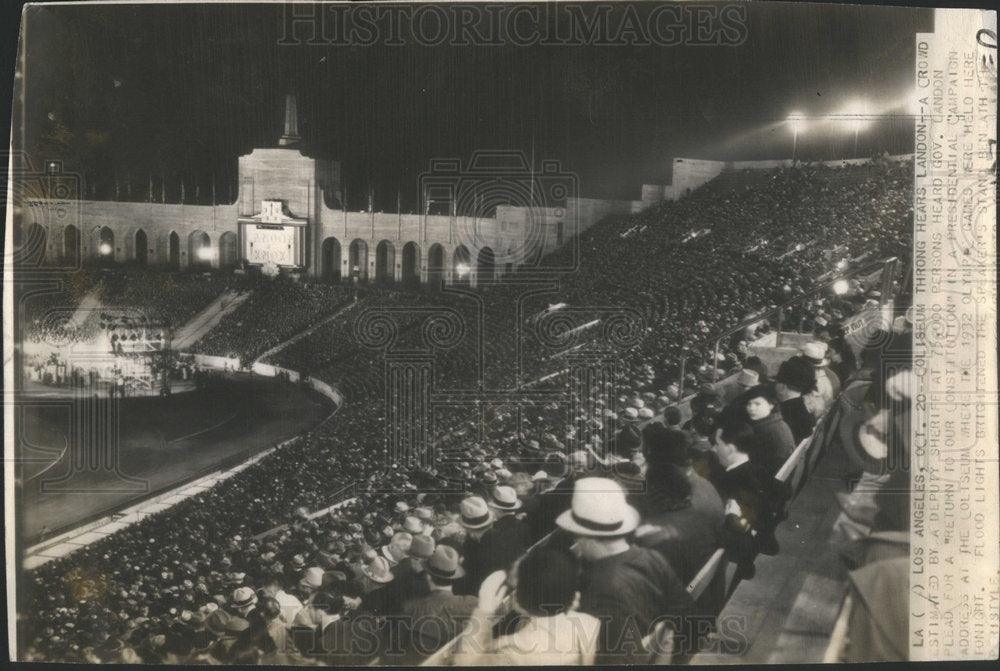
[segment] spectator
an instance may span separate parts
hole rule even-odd
[[[628,539],[639,523],[639,513],[626,503],[624,492],[616,482],[603,478],[590,477],[579,480],[575,486],[571,509],[560,515],[556,524],[576,538],[571,548],[584,563],[580,610],[602,619],[596,663],[601,665],[643,662],[650,652],[643,647],[642,639],[651,634],[657,619],[665,615],[685,617],[691,608],[690,599],[666,559],[656,551],[632,545]]]
[[[727,545],[734,550],[739,568],[745,580],[754,576],[753,560],[757,553],[776,554],[779,548],[773,535],[775,512],[790,495],[785,485],[775,480],[765,467],[753,461],[743,446],[755,444],[756,438],[753,428],[742,420],[739,412],[731,411],[722,415],[714,437],[716,451],[722,471],[716,483],[721,498],[725,500],[726,528],[729,534]]]
[[[450,661],[458,666],[485,665],[493,666],[536,665],[593,665],[596,655],[600,623],[595,617],[575,610],[579,597],[580,565],[569,552],[543,547],[528,553],[518,564],[512,581],[507,582],[507,572],[496,571],[483,582],[469,628],[456,645]],[[510,601],[513,608],[523,619],[522,626],[513,633],[496,639],[489,635],[504,611],[506,599],[511,592],[510,582],[515,585]]]
[[[419,659],[431,654],[456,637],[476,606],[477,598],[473,596],[460,596],[453,594],[453,584],[464,575],[458,553],[450,546],[438,546],[431,557],[427,560],[425,569],[428,588],[427,594],[409,599],[403,605],[402,640],[407,659]]]
[[[809,342],[803,348],[801,357],[813,367],[816,380],[816,390],[809,395],[817,400],[812,406],[812,411],[817,420],[832,406],[834,400],[840,393],[840,380],[828,367],[827,351],[828,347],[825,342]]]
[[[466,538],[461,550],[464,560],[463,580],[457,584],[457,593],[468,595],[478,593],[479,585],[488,573],[494,559],[488,553],[493,549],[491,540],[484,544],[484,539],[496,520],[495,514],[482,497],[472,496],[463,500],[460,506],[461,524],[466,529]]]
[[[794,450],[796,446],[791,430],[781,416],[775,391],[773,385],[759,385],[744,393],[737,401],[744,408],[753,432],[753,440],[745,447],[750,460],[761,467],[772,477],[777,472]]]
[[[791,430],[794,441],[797,444],[812,434],[816,419],[806,406],[804,395],[816,391],[816,375],[811,365],[801,358],[794,357],[782,363],[775,378],[775,391],[780,404],[781,415]]]

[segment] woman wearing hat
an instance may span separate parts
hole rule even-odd
[[[753,430],[753,438],[745,448],[750,460],[759,465],[772,477],[777,472],[794,450],[796,445],[791,429],[782,417],[774,387],[770,385],[758,385],[744,393],[739,400]]]

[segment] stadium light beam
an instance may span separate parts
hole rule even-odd
[[[869,106],[867,101],[861,100],[853,100],[838,113],[830,116],[830,120],[837,122],[849,132],[853,132],[854,136],[854,150],[853,155],[856,156],[859,133],[870,124]]]
[[[797,144],[797,138],[799,133],[804,131],[805,127],[805,116],[799,112],[793,112],[788,116],[787,121],[793,134],[792,161],[794,167]]]

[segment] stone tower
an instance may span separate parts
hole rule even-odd
[[[301,139],[298,134],[297,125],[297,114],[296,99],[294,94],[287,94],[285,101],[285,112],[284,131],[279,141],[279,146],[287,146],[297,144]]]

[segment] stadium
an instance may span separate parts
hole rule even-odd
[[[31,175],[13,195],[13,257],[18,654],[22,660],[99,663],[354,665],[716,663],[906,660],[905,591],[910,523],[907,378],[912,359],[913,125],[890,114],[905,96],[872,111],[792,112],[751,132],[711,115],[711,138],[732,134],[731,152],[717,139],[662,160],[670,165],[618,189],[561,160],[543,160],[544,119],[505,151],[465,145],[467,159],[421,158],[406,199],[394,188],[358,188],[359,158],[334,159],[324,147],[318,76],[309,70],[290,82],[274,71],[268,94],[239,109],[259,120],[257,135],[219,161],[230,166],[226,178],[159,179],[154,169],[121,176],[130,159],[101,159],[130,128],[109,126],[110,145],[68,154],[27,152],[20,168]],[[912,83],[912,36],[932,24],[923,13],[899,28],[897,67]],[[265,9],[150,8],[149,12],[236,22]],[[95,70],[118,47],[90,44]],[[866,127],[879,113],[894,117],[878,134]]]

